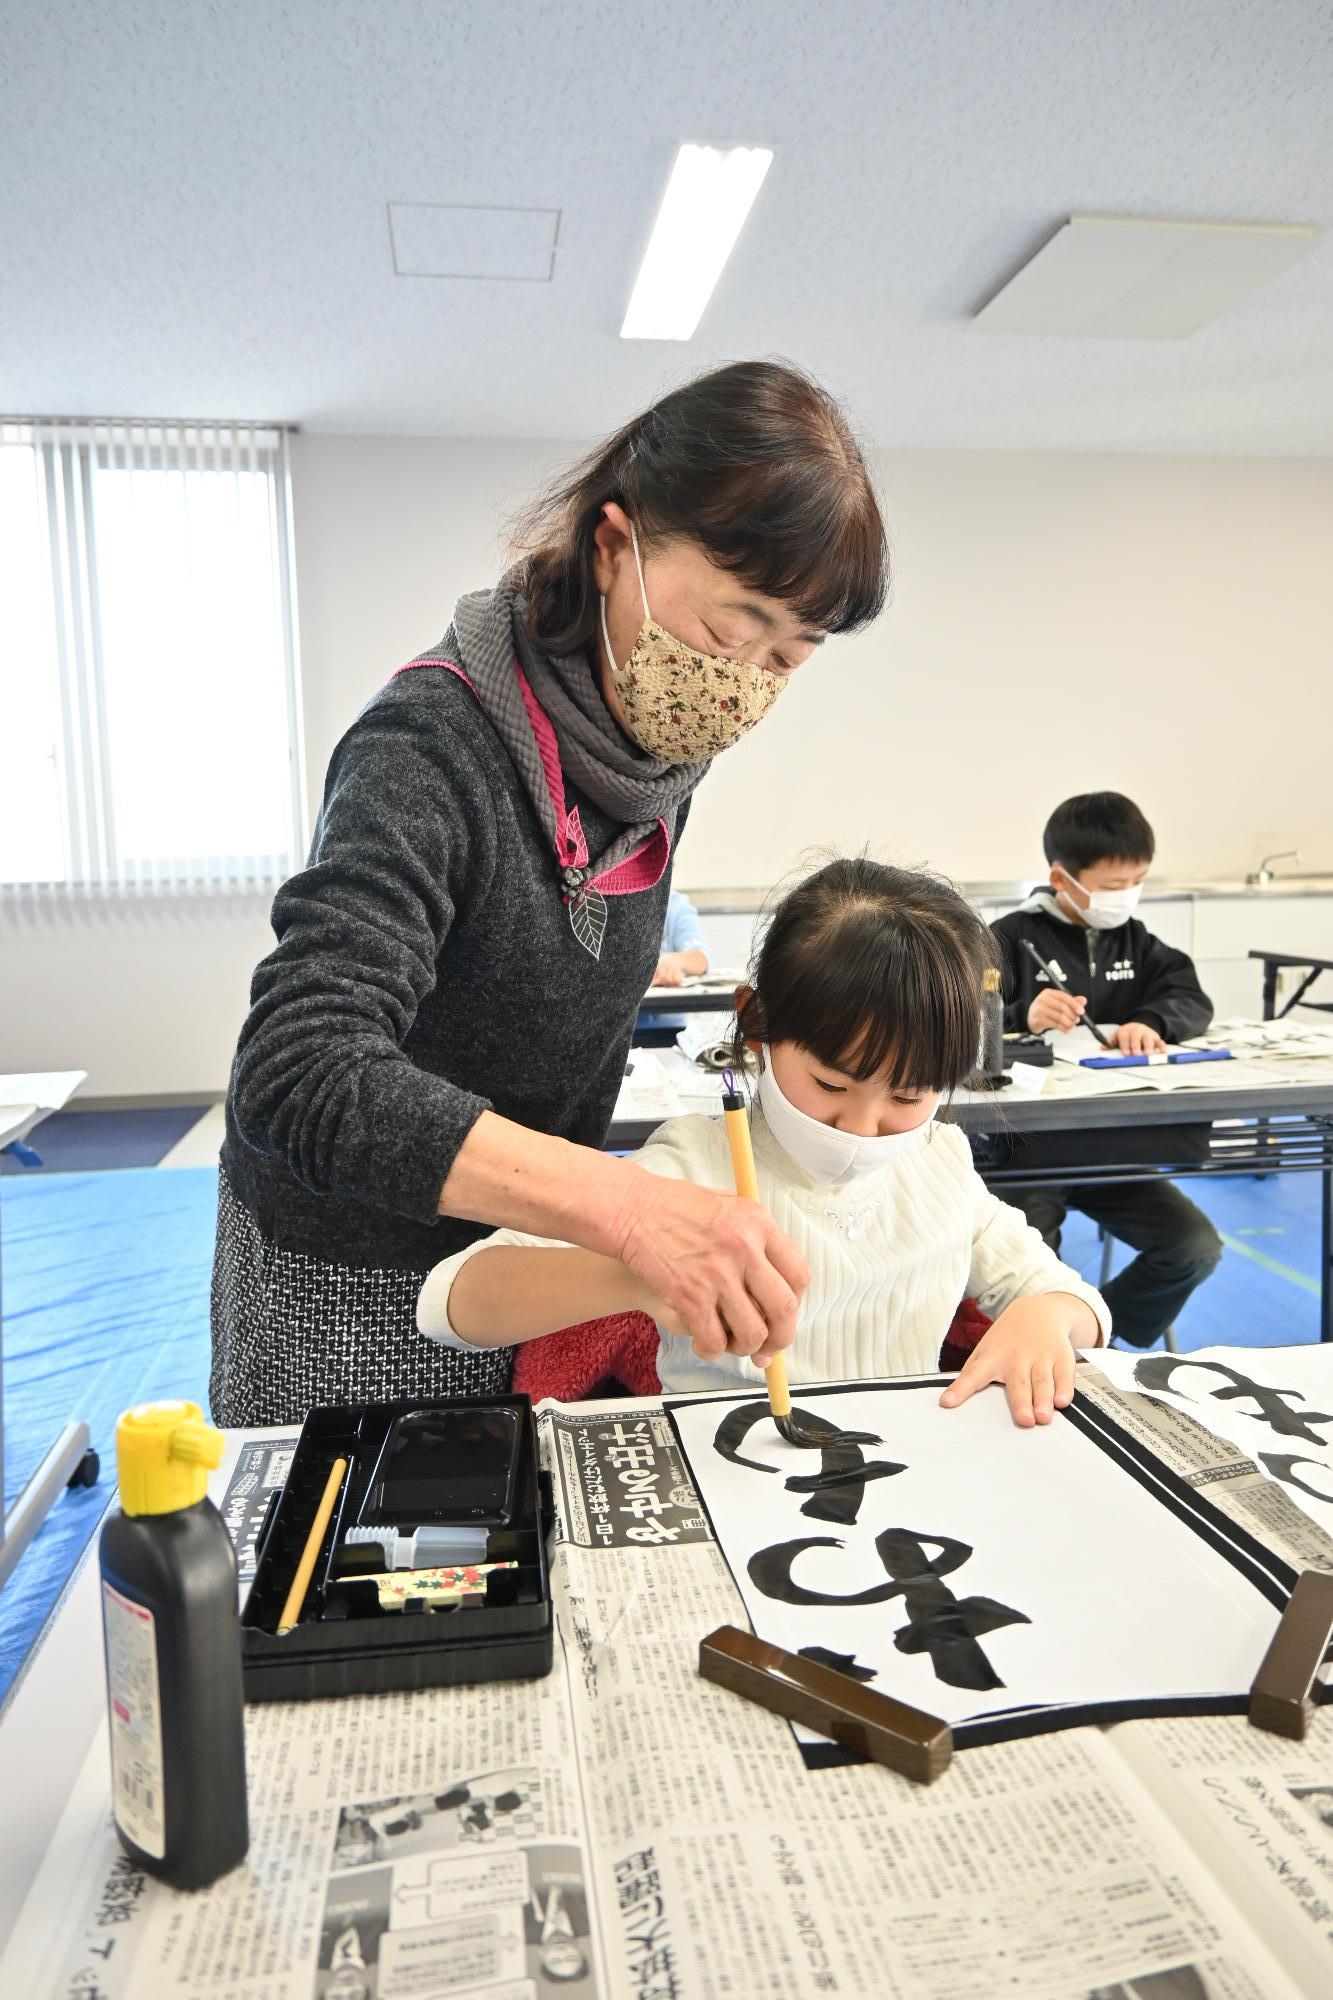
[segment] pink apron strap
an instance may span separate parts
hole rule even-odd
[[[558,742],[553,725],[538,700],[517,658],[514,669],[535,739],[557,827],[557,857],[562,867],[586,867],[590,856],[577,808],[567,809]],[[655,828],[635,850],[590,883],[607,896],[629,895],[657,886],[670,861],[670,836],[665,821],[659,817]],[[469,675],[459,664],[440,656],[422,655],[394,671],[395,675],[425,666],[441,667],[456,676],[476,695],[477,691]]]

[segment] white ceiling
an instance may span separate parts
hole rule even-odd
[[[0,408],[9,413],[278,417],[317,430],[550,438],[594,435],[674,380],[725,357],[783,353],[813,368],[845,399],[861,427],[884,445],[1333,454],[1333,232],[1262,291],[1187,339],[1158,343],[1000,336],[969,331],[968,316],[1070,211],[1333,224],[1333,6],[1314,0],[516,0],[227,0],[153,0],[3,0]],[[622,343],[618,328],[677,142],[685,139],[772,144],[778,158],[692,343]],[[562,211],[551,284],[396,277],[386,216],[388,202],[491,204]]]

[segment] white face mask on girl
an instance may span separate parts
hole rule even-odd
[[[773,1136],[799,1167],[823,1184],[845,1187],[882,1170],[923,1138],[933,1122],[937,1105],[922,1122],[906,1130],[869,1137],[853,1135],[816,1120],[790,1103],[780,1088],[770,1061],[765,1060],[758,1083],[759,1101]]]
[[[1087,925],[1098,930],[1109,930],[1118,928],[1133,916],[1138,905],[1142,891],[1142,884],[1115,891],[1089,890],[1075,876],[1068,877],[1089,897],[1088,906],[1078,911]]]

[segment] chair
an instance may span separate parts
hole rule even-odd
[[[651,1317],[640,1312],[624,1312],[585,1322],[519,1345],[515,1352],[513,1388],[537,1401],[550,1395],[566,1401],[609,1395],[651,1396],[661,1393],[657,1370],[658,1331]],[[992,1323],[971,1299],[961,1301],[942,1346],[939,1365],[944,1372],[956,1372]],[[756,1374],[756,1393],[763,1393]]]
[[[1099,1225],[1098,1234],[1102,1247],[1101,1262],[1098,1280],[1098,1289],[1103,1291],[1112,1274],[1116,1239],[1105,1226]],[[1163,1337],[1164,1347],[1167,1352],[1178,1353],[1179,1349],[1173,1322],[1165,1329]]]

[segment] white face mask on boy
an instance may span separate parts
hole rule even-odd
[[[816,1120],[790,1103],[779,1086],[771,1062],[765,1059],[759,1078],[758,1097],[767,1123],[777,1141],[799,1167],[820,1183],[844,1187],[881,1171],[928,1134],[937,1105],[921,1123],[902,1131],[867,1137],[850,1134]]]
[[[1087,890],[1077,878],[1071,875],[1067,877],[1090,898],[1087,907],[1079,910],[1080,915],[1089,927],[1099,930],[1109,930],[1117,928],[1130,919],[1136,911],[1142,891],[1141,884],[1114,891],[1100,890]],[[1070,898],[1071,906],[1078,908]]]

